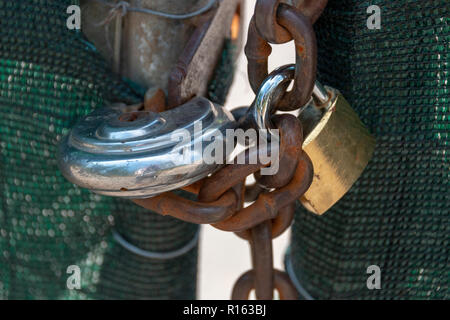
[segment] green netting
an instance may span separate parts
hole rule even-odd
[[[34,0],[6,1],[0,0],[0,299],[142,298],[155,299],[190,299],[195,297],[196,284],[197,248],[175,259],[159,260],[144,258],[127,251],[114,240],[111,232],[113,225],[125,239],[141,249],[162,252],[178,249],[190,241],[198,231],[197,226],[149,212],[125,200],[98,196],[67,182],[58,171],[55,156],[58,141],[78,119],[96,107],[116,101],[132,103],[142,100],[141,93],[112,73],[102,58],[80,32],[67,30],[67,7],[78,2],[69,0]],[[67,269],[71,264],[81,267],[81,290],[69,290],[66,285]],[[213,97],[224,98],[229,86],[229,79],[219,86],[220,79],[214,79],[210,92]],[[229,44],[225,51],[222,63],[227,64],[227,76],[232,72]]]
[[[450,96],[448,87],[449,71],[450,10],[448,0],[396,1],[375,0],[371,1],[331,1],[316,27],[319,50],[319,79],[341,91],[377,139],[377,145],[374,156],[365,172],[348,194],[323,216],[319,217],[300,209],[297,213],[292,235],[291,257],[294,273],[307,292],[315,298],[394,299],[448,299],[450,278],[449,247],[450,224],[449,177],[449,160]],[[381,8],[381,30],[370,30],[366,27],[367,7],[374,4]],[[369,265],[378,265],[381,269],[381,290],[368,290],[366,286],[368,275],[366,271]]]

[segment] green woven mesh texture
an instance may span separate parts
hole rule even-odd
[[[399,1],[371,1],[343,0],[331,1],[316,27],[319,50],[319,79],[341,91],[377,139],[377,145],[374,156],[364,173],[348,194],[323,216],[315,216],[300,208],[297,213],[292,236],[292,261],[295,274],[305,289],[315,298],[388,299],[404,298],[415,299],[449,299],[450,268],[449,257],[450,216],[449,185],[449,160],[450,96],[448,87],[449,71],[450,10],[448,0],[420,1],[403,0]],[[373,3],[381,8],[381,30],[370,30],[366,27],[367,7]],[[367,267],[371,265],[378,265],[381,270],[381,290],[368,290],[366,284],[368,276]]]
[[[110,71],[105,62],[81,33],[66,29],[67,7],[77,2],[69,0],[48,1],[38,0],[0,1],[0,299],[52,299],[107,298],[190,299],[195,297],[196,284],[197,248],[178,258],[167,260],[147,259],[126,251],[113,239],[111,231],[114,226],[130,242],[141,249],[162,252],[178,249],[193,239],[198,230],[197,226],[149,212],[125,200],[99,196],[68,183],[58,171],[55,156],[58,141],[79,118],[95,108],[115,101],[134,102],[141,101],[142,96]],[[81,267],[81,290],[69,290],[66,285],[67,269],[71,264]],[[229,86],[211,90],[211,95],[224,97]],[[225,54],[224,63],[229,63]]]
[[[232,40],[227,40],[224,45],[223,51],[218,64],[215,70],[211,81],[208,87],[208,98],[215,102],[223,105],[225,103],[228,92],[232,84],[234,76],[234,71],[233,66],[235,58],[236,58],[237,50],[236,44]]]

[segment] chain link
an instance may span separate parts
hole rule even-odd
[[[317,48],[315,34],[310,20],[294,7],[284,4],[280,4],[278,11],[278,22],[288,30],[295,43],[296,57],[296,70],[293,90],[287,92],[277,105],[277,109],[285,111],[291,111],[299,108],[307,103],[311,97],[315,82],[316,77],[317,59]],[[254,16],[251,21],[249,26],[247,43],[245,47],[245,52],[248,62],[248,75],[251,86],[254,92],[257,92],[261,84],[268,75],[268,58],[271,52],[271,48],[268,41],[260,34],[256,26],[256,17]]]
[[[258,32],[265,41],[275,44],[281,44],[293,40],[290,31],[286,30],[284,25],[278,21],[279,8],[283,1],[279,0],[258,0],[255,7],[255,21]],[[298,1],[293,1],[294,3],[293,7],[299,9],[300,12],[310,20],[311,24],[314,24],[321,14],[327,4],[328,0],[302,0]]]
[[[310,158],[302,149],[303,137],[303,130],[299,120],[291,114],[272,115],[270,120],[280,132],[280,144],[279,171],[274,176],[261,176],[257,171],[270,164],[229,164],[205,179],[182,189],[198,195],[198,201],[188,200],[171,192],[147,199],[135,199],[134,202],[146,208],[164,215],[168,214],[179,219],[199,224],[211,224],[218,229],[233,232],[250,243],[253,269],[246,272],[235,283],[232,294],[232,299],[248,299],[250,292],[254,289],[257,299],[273,299],[274,288],[278,291],[281,299],[298,299],[298,293],[286,273],[273,269],[272,239],[283,233],[292,224],[296,200],[308,190],[313,178],[313,168]],[[311,96],[315,81],[317,58],[316,38],[312,27],[328,1],[300,1],[296,7],[282,3],[277,0],[258,0],[253,18],[250,23],[248,40],[245,51],[248,61],[249,82],[256,93],[268,74],[267,61],[271,51],[269,43],[283,43],[294,39],[296,51],[295,85],[292,91],[285,93],[276,105],[277,110],[294,110],[307,103]],[[253,174],[258,182],[254,188],[246,190],[245,185],[246,178]],[[252,158],[261,159],[250,154],[261,150],[244,150],[246,162]],[[255,201],[244,209],[244,200],[250,196]]]

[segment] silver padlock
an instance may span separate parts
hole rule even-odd
[[[237,124],[230,112],[200,96],[174,109],[158,113],[146,111],[136,111],[126,112],[120,108],[105,107],[96,110],[79,121],[59,144],[58,165],[65,178],[77,185],[99,194],[127,198],[146,198],[191,184],[205,177],[221,167],[220,163],[205,163],[202,152],[209,144],[217,143],[213,137],[223,137],[223,143],[226,144],[226,130],[235,128]],[[224,148],[222,165],[231,152]]]

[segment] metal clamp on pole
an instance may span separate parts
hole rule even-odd
[[[151,259],[164,260],[173,259],[183,255],[191,250],[198,244],[200,229],[198,230],[193,238],[181,248],[172,251],[164,252],[157,252],[145,250],[135,246],[129,242],[124,238],[122,236],[116,229],[113,229],[112,232],[114,238],[122,247],[131,252],[142,257]]]

